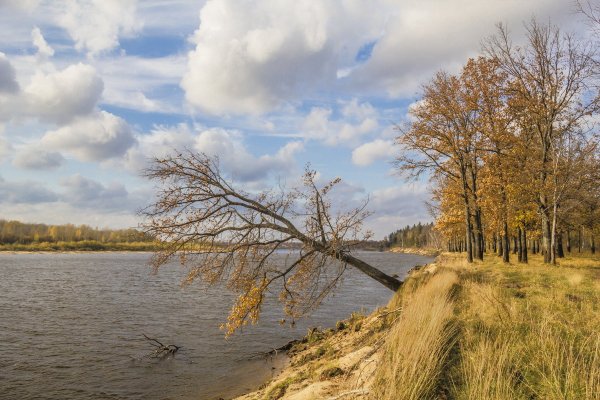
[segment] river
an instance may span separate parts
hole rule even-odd
[[[351,268],[336,293],[308,318],[300,321],[293,327],[278,322],[283,316],[280,308],[270,302],[264,308],[259,325],[245,327],[242,332],[226,340],[219,327],[225,320],[234,296],[220,288],[207,288],[198,283],[184,288],[179,287],[186,271],[176,264],[164,266],[157,274],[152,274],[148,265],[149,253],[79,253],[75,254],[0,254],[0,400],[53,399],[204,399],[227,398],[255,388],[271,376],[271,364],[262,360],[248,360],[252,354],[267,351],[304,335],[310,326],[330,327],[359,309],[368,312],[387,303],[392,293],[387,288]],[[361,252],[358,256],[387,272],[403,277],[412,266],[431,262],[429,257],[391,253]],[[182,346],[175,356],[162,360],[146,357],[153,349],[142,333],[166,343]]]

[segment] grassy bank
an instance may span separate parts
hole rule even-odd
[[[433,264],[414,273],[386,307],[367,317],[357,315],[327,331],[313,331],[292,349],[290,367],[259,391],[245,396],[244,399],[419,399],[599,399],[600,386],[600,258],[565,258],[558,267],[545,266],[535,255],[528,265],[505,265],[492,255],[482,263],[467,265],[460,256],[444,254]]]
[[[122,242],[112,243],[108,242],[88,241],[66,242],[61,241],[57,242],[44,242],[25,244],[0,244],[0,252],[58,252],[81,251],[154,251],[160,248],[159,244],[151,242]]]

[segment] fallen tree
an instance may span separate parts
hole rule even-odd
[[[157,269],[175,257],[190,269],[185,283],[190,283],[198,277],[209,284],[226,282],[228,288],[240,294],[230,313],[226,326],[228,335],[249,322],[256,322],[266,293],[276,283],[280,284],[279,298],[284,304],[285,311],[293,317],[298,317],[313,309],[332,291],[349,264],[395,292],[402,282],[352,255],[353,246],[369,237],[369,233],[363,233],[362,224],[369,213],[366,209],[366,201],[346,211],[333,210],[329,195],[341,179],[336,179],[321,186],[317,184],[317,173],[307,167],[301,187],[288,190],[281,188],[252,194],[235,187],[220,170],[218,159],[189,151],[179,155],[156,159],[144,174],[158,184],[158,196],[155,202],[140,213],[146,218],[143,227],[145,233],[162,241],[165,246],[153,255],[152,264]],[[287,248],[292,244],[300,245],[297,254],[274,260],[276,252]]]

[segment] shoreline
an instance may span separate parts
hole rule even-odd
[[[0,255],[5,254],[17,255],[20,254],[41,254],[45,255],[54,254],[95,254],[118,253],[153,253],[153,250],[6,250],[0,249]]]
[[[338,384],[340,376],[346,379],[351,376],[356,377],[357,386],[367,384],[379,359],[381,347],[385,334],[390,328],[386,318],[392,311],[388,311],[388,306],[383,306],[366,315],[359,311],[354,311],[346,318],[337,322],[334,327],[310,329],[306,336],[291,341],[279,349],[285,349],[283,355],[287,361],[281,370],[276,371],[271,379],[262,383],[258,388],[232,398],[229,400],[253,400],[290,398],[296,400],[314,400],[324,398],[359,398],[369,391],[353,388],[337,393],[341,389]],[[410,279],[413,275],[435,271],[437,258],[425,265],[414,265],[407,273],[403,281]],[[320,376],[316,382],[306,383],[309,374],[307,370]],[[329,356],[334,356],[334,360],[320,361]],[[431,254],[412,253],[405,253],[429,256]],[[389,301],[392,302],[396,294],[392,294]]]
[[[442,253],[439,250],[431,248],[424,248],[404,247],[406,248],[398,247],[392,247],[387,250],[388,252],[406,254],[410,254],[426,256],[435,257],[439,256]]]
[[[289,366],[259,388],[232,400],[246,400],[395,399],[407,392],[415,394],[416,398],[491,398],[498,394],[497,387],[505,391],[501,398],[514,398],[506,393],[536,393],[541,398],[550,398],[556,387],[564,388],[569,382],[568,397],[590,399],[600,388],[600,344],[595,327],[600,320],[596,312],[600,291],[597,270],[600,266],[600,257],[565,257],[559,265],[547,269],[540,255],[531,256],[529,264],[511,264],[510,269],[493,255],[481,262],[467,263],[461,254],[443,253],[431,263],[411,270],[405,279],[405,283],[384,308],[379,308],[369,315],[355,315],[337,323],[335,328],[310,331],[302,341],[291,344]],[[558,371],[568,368],[581,371],[574,375],[560,374],[548,376],[546,380],[535,379],[552,368]],[[519,379],[512,371],[516,368],[531,385],[519,385]],[[455,357],[448,356],[459,346],[463,352]],[[500,339],[490,342],[489,332],[493,332]],[[490,386],[485,382],[498,382],[500,386]],[[554,289],[550,294],[547,289],[550,284]],[[481,302],[482,294],[488,296]],[[551,354],[561,354],[559,359]]]

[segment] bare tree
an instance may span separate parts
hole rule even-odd
[[[279,283],[279,298],[284,304],[286,312],[294,317],[304,315],[318,305],[337,284],[349,264],[394,291],[400,287],[400,282],[352,255],[353,246],[366,237],[362,232],[362,222],[370,214],[365,210],[366,202],[347,211],[335,211],[329,199],[331,190],[341,181],[336,179],[321,187],[317,185],[315,172],[307,168],[301,187],[290,190],[280,189],[251,194],[235,187],[228,181],[220,170],[217,159],[188,151],[182,154],[154,160],[145,175],[159,184],[158,199],[141,213],[147,219],[143,225],[144,231],[162,241],[165,247],[153,256],[152,264],[156,269],[178,256],[180,263],[191,268],[186,281],[190,283],[197,277],[210,284],[226,281],[227,287],[239,295],[226,324],[228,335],[249,322],[256,322],[266,293]],[[273,256],[280,250],[298,247],[299,252],[275,260]]]

